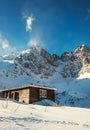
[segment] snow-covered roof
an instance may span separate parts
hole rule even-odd
[[[56,88],[52,88],[47,86],[43,86],[31,84],[27,84],[29,85],[20,86],[11,88],[0,90],[3,91],[7,91],[12,90],[23,89],[32,87],[39,88],[47,89],[52,90],[58,90]]]

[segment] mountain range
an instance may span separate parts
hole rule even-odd
[[[1,56],[0,59],[0,89],[21,86],[27,84],[37,84],[42,86],[46,86],[53,87],[57,88],[56,95],[56,101],[62,105],[66,105],[82,107],[90,107],[90,47],[84,44],[83,44],[76,48],[74,52],[65,52],[60,56],[59,56],[55,54],[50,54],[44,49],[39,46],[40,45],[30,47],[29,49],[24,51],[20,53],[14,53],[7,55]]]

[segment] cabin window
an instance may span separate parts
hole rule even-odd
[[[40,98],[42,99],[43,98],[47,98],[47,90],[44,89],[40,89]]]

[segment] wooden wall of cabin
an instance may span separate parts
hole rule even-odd
[[[30,102],[29,103],[35,102],[39,101],[43,99],[49,99],[53,101],[55,101],[55,94],[54,90],[47,89],[41,88],[37,88],[31,87],[30,90]],[[41,96],[40,92],[41,90],[45,90],[46,92],[46,98],[45,96],[45,92],[43,97],[43,95]]]
[[[55,102],[55,91],[53,90],[48,89],[47,92],[47,99],[49,99]]]
[[[42,100],[43,99],[49,99],[53,101],[55,101],[55,91],[53,90],[41,88],[31,87],[29,88],[20,89],[18,90],[19,89],[16,90],[4,91],[2,95],[4,95],[1,97],[6,98],[10,98],[18,101],[21,102],[29,104],[30,103]],[[42,92],[42,96],[41,93],[41,91]],[[45,90],[43,91],[41,90]],[[46,95],[45,93],[46,91]]]
[[[29,97],[30,93],[30,89],[28,88],[20,90],[19,91],[19,101],[24,103],[28,103],[29,105],[29,101],[30,99],[29,100],[30,95]]]
[[[24,88],[26,89],[13,90],[8,91],[4,91],[2,95],[4,95],[1,97],[6,98],[8,98],[16,100],[20,102],[27,103],[29,103],[30,98],[29,100],[30,95],[29,97],[30,93],[30,89],[28,88]]]
[[[2,94],[2,98],[8,98],[9,96],[9,92],[7,91],[3,91]]]
[[[30,103],[34,102],[39,101],[39,88],[31,87],[30,88],[30,98],[28,99],[30,99],[29,103]]]

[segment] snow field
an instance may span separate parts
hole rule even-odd
[[[0,130],[36,130],[50,130],[48,129],[55,130],[90,130],[90,109],[78,108],[71,107],[53,106],[45,106],[35,105],[31,104],[27,105],[12,101],[8,100],[4,100],[0,99]]]

